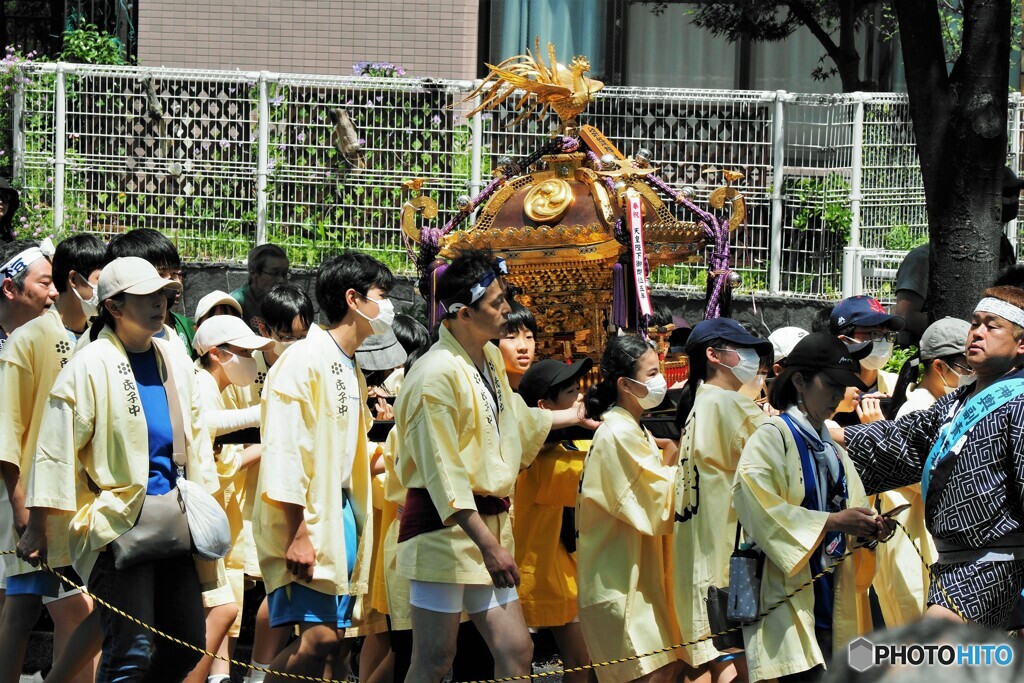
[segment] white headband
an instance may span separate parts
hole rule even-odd
[[[984,312],[991,313],[1019,326],[1024,328],[1024,312],[1020,308],[1000,299],[992,297],[985,297],[976,306],[975,313]]]
[[[0,267],[0,279],[14,278],[29,267],[36,261],[43,257],[51,258],[55,252],[55,248],[51,239],[47,237],[37,246],[31,247],[17,254]]]

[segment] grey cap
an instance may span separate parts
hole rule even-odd
[[[930,360],[964,353],[970,329],[970,324],[963,320],[951,317],[945,317],[931,324],[922,335],[920,343],[920,353],[922,360]]]
[[[356,351],[356,359],[362,371],[369,371],[390,370],[403,366],[407,359],[407,353],[398,341],[393,331],[389,330],[386,334],[368,336]]]

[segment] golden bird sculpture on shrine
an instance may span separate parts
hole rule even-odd
[[[484,95],[481,103],[468,116],[496,108],[518,91],[524,92],[513,108],[520,112],[510,127],[536,111],[542,115],[550,108],[562,121],[562,130],[574,126],[576,118],[604,85],[601,81],[584,76],[590,69],[590,61],[584,56],[576,56],[568,67],[557,62],[555,47],[549,42],[547,48],[550,64],[545,63],[540,51],[539,37],[536,41],[536,56],[528,50],[525,55],[519,55],[506,59],[496,66],[487,64],[490,74],[464,101],[470,101],[478,95]]]

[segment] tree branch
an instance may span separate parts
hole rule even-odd
[[[798,18],[812,33],[824,47],[828,55],[838,66],[841,58],[840,48],[832,39],[830,35],[817,20],[810,8],[800,0],[784,0],[783,4],[787,6],[792,14]]]

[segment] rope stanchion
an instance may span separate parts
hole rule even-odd
[[[341,680],[294,674],[273,670],[212,653],[190,643],[185,642],[150,625],[145,623],[97,597],[44,563],[40,563],[42,567],[56,576],[64,583],[90,597],[98,604],[160,637],[208,657],[248,669],[289,679],[319,683],[347,683]],[[541,680],[569,673],[577,673],[630,662],[691,646],[742,630],[742,624],[714,634],[705,635],[690,641],[669,646],[650,652],[607,661],[537,673],[474,681],[463,683],[511,683],[515,681]],[[817,581],[834,570],[857,550],[865,546],[855,546],[849,550],[834,563],[812,577],[758,615],[757,619],[745,626],[751,626],[761,621],[796,595],[811,586]],[[922,562],[928,568],[931,579],[938,587],[952,608],[964,621],[968,621],[959,607],[946,592],[931,567],[926,561],[917,543],[903,524],[897,520],[893,520],[898,528],[906,534]],[[0,551],[0,556],[15,554],[14,550]]]

